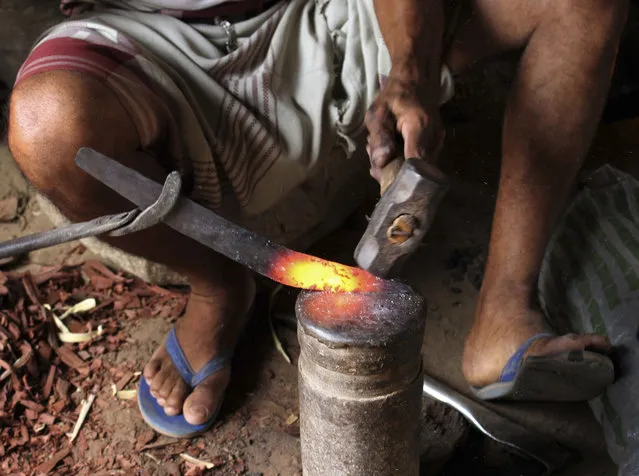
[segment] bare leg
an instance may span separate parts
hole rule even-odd
[[[507,105],[503,135],[503,152],[501,176],[487,265],[472,330],[467,340],[463,362],[463,371],[470,384],[480,386],[495,382],[507,360],[526,339],[539,332],[546,330],[542,315],[535,306],[536,283],[543,255],[553,227],[567,199],[568,193],[592,140],[602,111],[627,10],[627,1],[573,0],[558,2],[547,0],[473,0],[474,16],[461,26],[446,61],[454,71],[459,71],[478,59],[503,52],[523,49],[519,70]],[[604,351],[610,346],[604,337],[568,335],[539,341],[530,348],[529,355],[537,355],[588,348]]]
[[[110,90],[91,78],[72,72],[49,72],[30,78],[16,86],[11,99],[9,125],[9,142],[12,153],[25,174],[38,189],[45,194],[72,220],[85,220],[101,215],[131,209],[131,204],[77,168],[73,159],[81,146],[91,147],[149,176],[162,180],[166,173],[151,156],[139,153],[140,144],[137,132],[127,113]],[[107,240],[124,250],[167,265],[189,277],[192,292],[185,314],[177,323],[178,338],[192,367],[197,370],[213,357],[234,346],[255,293],[253,280],[247,270],[164,226],[157,226],[143,232]],[[230,371],[226,369],[213,375],[191,391],[176,371],[162,346],[144,369],[144,375],[150,383],[152,392],[170,415],[184,411],[187,421],[193,424],[204,423],[215,410],[229,381]]]

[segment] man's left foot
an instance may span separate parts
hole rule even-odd
[[[500,381],[504,368],[514,354],[532,337],[549,331],[542,313],[518,302],[514,299],[504,298],[489,302],[485,299],[480,299],[474,324],[466,342],[462,366],[464,375],[469,384],[476,389],[480,389]],[[589,351],[604,354],[610,351],[611,346],[607,338],[596,334],[568,334],[561,336],[543,336],[535,340],[524,353],[521,362],[528,358],[551,356],[572,351]]]

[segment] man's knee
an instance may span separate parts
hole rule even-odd
[[[57,202],[68,202],[74,193],[87,192],[81,189],[92,186],[88,176],[75,166],[74,159],[78,149],[85,146],[103,150],[107,153],[115,153],[120,150],[133,150],[138,147],[137,133],[127,114],[111,91],[99,82],[82,74],[62,71],[44,73],[24,80],[15,87],[10,99],[8,136],[9,146],[17,162],[29,180],[42,192],[48,195]]]

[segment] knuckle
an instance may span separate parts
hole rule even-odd
[[[380,111],[381,109],[378,104],[373,104],[367,111],[365,115],[365,124],[369,126],[375,125],[379,124],[381,117]]]

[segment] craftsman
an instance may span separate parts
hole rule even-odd
[[[62,10],[71,18],[43,34],[21,69],[10,99],[8,138],[11,151],[27,178],[71,220],[78,221],[128,209],[131,205],[78,169],[73,161],[79,147],[89,146],[160,181],[170,170],[179,169],[190,182],[190,196],[220,213],[233,202],[247,215],[258,216],[283,201],[288,194],[316,176],[337,144],[352,152],[366,126],[371,175],[377,178],[383,165],[397,155],[436,160],[444,134],[437,110],[454,77],[479,61],[513,51],[522,55],[506,111],[501,176],[487,267],[463,361],[464,376],[476,390],[496,385],[507,362],[517,370],[528,357],[589,349],[596,355],[607,353],[610,344],[600,335],[549,335],[541,313],[535,307],[536,279],[549,237],[594,134],[601,115],[628,6],[628,0],[465,0],[459,9],[447,0],[292,0],[288,1],[216,0],[62,0]],[[152,395],[169,416],[184,416],[183,437],[208,428],[217,414],[230,378],[229,360],[253,301],[256,286],[249,271],[164,227],[108,240],[123,250],[169,266],[188,277],[192,291],[185,314],[143,370]],[[581,371],[580,377],[601,390],[609,381]],[[164,414],[146,419],[162,432]],[[193,370],[203,370],[188,383],[180,375],[193,375]],[[545,399],[562,399],[548,387]]]

